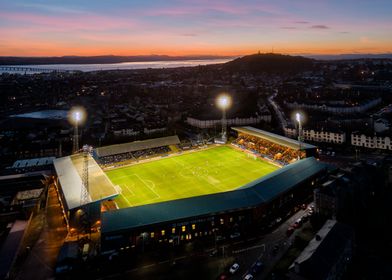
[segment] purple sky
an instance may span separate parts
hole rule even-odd
[[[388,0],[329,0],[323,1],[319,0],[229,1],[199,1],[189,0],[176,1],[100,0],[92,1],[74,0],[60,1],[54,0],[40,1],[0,0],[0,55],[29,56],[74,55],[103,55],[107,54],[122,55],[162,54],[177,55],[209,54],[214,55],[237,55],[270,51],[294,54],[382,53],[392,52],[392,1]]]

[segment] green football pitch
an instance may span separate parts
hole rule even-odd
[[[108,171],[106,173],[114,185],[119,185],[123,191],[115,200],[118,206],[122,208],[165,201],[233,190],[280,168],[272,164],[257,158],[244,152],[239,151],[229,146],[219,146],[213,148],[167,157],[161,159],[120,168]]]

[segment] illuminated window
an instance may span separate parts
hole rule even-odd
[[[155,234],[154,232],[151,232],[150,236],[152,237],[150,238],[154,238]]]
[[[162,230],[161,233],[162,236],[166,235],[165,234],[165,230]]]
[[[192,229],[195,230],[196,229],[196,225],[194,224],[192,224]]]
[[[182,226],[182,232],[185,232],[186,230],[186,226]]]
[[[174,226],[172,229],[172,234],[176,234],[175,233],[176,230]]]
[[[224,223],[224,219],[222,217],[220,220],[220,224],[223,225]]]
[[[230,222],[233,222],[233,217],[230,217]]]
[[[211,221],[211,226],[214,226],[215,224],[215,222],[213,221]]]

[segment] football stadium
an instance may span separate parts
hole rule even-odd
[[[107,171],[106,173],[114,185],[119,185],[122,191],[115,201],[119,208],[123,208],[140,205],[172,200],[233,190],[274,171],[280,168],[267,161],[260,159],[252,154],[242,152],[229,146],[215,146],[215,147],[189,152],[184,154],[169,156],[160,159]]]
[[[285,214],[295,206],[294,202],[303,201],[312,194],[312,187],[319,176],[325,171],[326,167],[315,158],[318,149],[314,146],[251,127],[232,128],[237,137],[228,144],[207,144],[181,143],[177,135],[96,148],[91,155],[84,156],[80,154],[54,160],[54,165],[58,176],[57,185],[64,211],[70,230],[77,228],[81,209],[88,207],[92,227],[97,227],[101,235],[101,252],[110,254],[118,250],[145,250],[166,244],[179,244],[196,238],[209,239],[234,233],[245,235],[251,232],[252,228],[264,225],[277,217]],[[88,200],[81,200],[81,193],[87,192]],[[87,181],[84,172],[88,168]]]

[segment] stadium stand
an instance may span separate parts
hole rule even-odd
[[[6,168],[2,173],[3,175],[19,173],[26,172],[30,172],[42,170],[50,170],[52,165],[55,158],[56,157],[41,157],[43,158],[38,158],[19,160],[15,161],[12,165],[12,166]]]
[[[102,157],[113,155],[120,154],[137,151],[142,150],[155,148],[159,147],[172,145],[176,145],[180,143],[179,139],[177,135],[171,136],[152,139],[145,140],[141,141],[136,141],[127,143],[108,146],[102,147],[96,149],[97,156],[101,158]]]
[[[171,151],[170,146],[172,146],[180,144],[180,141],[177,135],[172,136],[133,142],[121,144],[102,147],[96,149],[95,153],[100,164],[106,165],[121,162],[128,160],[134,160],[151,157],[152,155],[166,154]]]
[[[75,155],[54,159],[54,166],[58,177],[59,185],[61,186],[62,194],[66,210],[76,209],[82,206],[81,198],[82,188],[86,187],[82,184],[83,162],[83,154],[75,154]],[[100,201],[112,198],[118,195],[118,190],[112,183],[93,158],[89,154],[88,158],[89,180],[89,203]]]
[[[278,135],[251,127],[241,127],[239,128],[232,128],[238,132],[238,138],[231,143],[236,146],[248,150],[255,154],[274,161],[282,165],[286,165],[295,161],[300,157],[301,159],[307,157],[307,151],[312,151],[312,156],[316,148],[315,146],[301,142]]]

